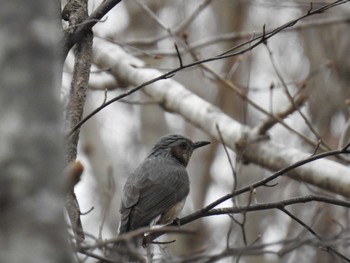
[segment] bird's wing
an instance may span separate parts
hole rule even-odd
[[[126,232],[141,227],[146,226],[156,217],[167,211],[187,196],[189,191],[189,182],[186,170],[183,166],[181,166],[173,161],[162,158],[145,161],[130,177],[127,182],[124,189],[124,193],[122,201],[122,206],[120,211],[122,216],[120,232]]]

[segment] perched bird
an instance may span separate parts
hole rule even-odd
[[[127,179],[123,191],[120,210],[121,218],[119,229],[120,234],[153,224],[166,224],[171,223],[175,220],[182,209],[189,192],[189,187],[190,183],[186,169],[185,169],[194,150],[210,143],[206,141],[193,142],[189,139],[180,135],[169,135],[160,139],[154,146],[148,156]]]

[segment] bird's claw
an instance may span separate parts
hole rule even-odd
[[[173,222],[173,224],[179,227],[181,226],[181,220],[179,218],[175,218]]]

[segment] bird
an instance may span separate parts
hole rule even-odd
[[[119,235],[127,232],[152,225],[165,225],[174,222],[177,218],[184,205],[190,190],[190,182],[186,169],[193,151],[211,143],[207,141],[201,141],[193,142],[189,139],[181,135],[172,134],[163,137],[155,144],[146,158],[128,177],[124,186],[121,200],[120,213]]]

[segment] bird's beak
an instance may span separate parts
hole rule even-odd
[[[206,141],[197,141],[199,142],[195,142],[193,145],[193,149],[196,149],[204,146],[210,144],[210,142]]]

